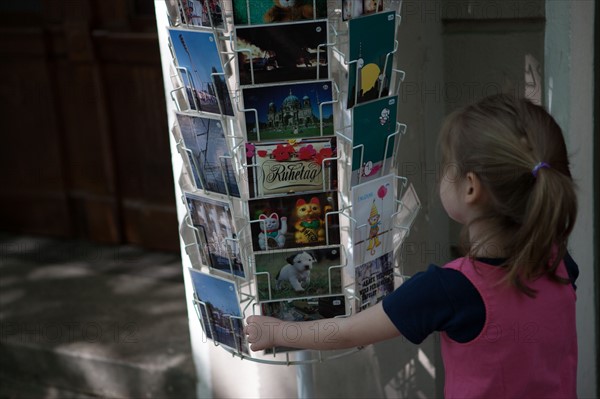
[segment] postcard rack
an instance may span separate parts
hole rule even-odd
[[[288,320],[318,320],[347,317],[378,302],[405,278],[397,254],[419,211],[420,201],[408,179],[396,175],[400,143],[409,128],[397,118],[399,88],[404,78],[398,57],[397,29],[400,24],[400,0],[359,1],[327,0],[297,1],[294,11],[278,9],[270,1],[230,0],[175,0],[168,2],[169,74],[165,80],[176,118],[171,131],[183,164],[178,184],[187,213],[182,219],[179,230],[186,255],[192,261],[189,271],[194,287],[193,304],[206,339],[234,356],[261,363],[281,365],[311,364],[345,356],[363,348],[340,351],[295,351],[290,348],[276,348],[261,354],[251,353],[242,330],[246,316],[264,314]]]

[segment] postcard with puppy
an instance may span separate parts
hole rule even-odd
[[[383,298],[394,290],[394,260],[393,251],[356,267],[355,268],[355,291],[357,299],[356,311],[359,312],[380,302]]]
[[[269,195],[290,194],[315,191],[328,191],[337,190],[337,161],[333,158],[337,157],[336,141],[334,137],[324,138],[304,139],[254,143],[246,143],[246,150],[249,180],[249,194],[251,198]]]
[[[176,115],[185,147],[191,151],[191,173],[196,188],[236,197],[241,197],[236,180],[228,147],[220,120],[208,118],[177,112]]]
[[[356,105],[352,111],[352,143],[353,147],[351,185],[353,186],[387,174],[392,170],[392,159],[397,138],[394,134],[396,131],[398,96],[391,96]]]
[[[263,251],[329,245],[335,245],[340,243],[339,225],[339,216],[335,213],[338,209],[338,193],[334,191],[308,194],[291,195],[253,200],[248,201],[253,248],[254,252]]]
[[[224,72],[214,33],[209,31],[192,30],[169,28],[170,42],[176,59],[178,71],[182,81],[190,108],[197,111],[233,116],[232,102],[225,77],[221,74]]]
[[[272,251],[255,255],[255,275],[259,301],[269,301],[281,299],[302,298],[340,294],[342,290],[341,273],[342,266],[340,253],[341,247],[334,246],[325,248],[314,249],[306,248],[289,251]]]
[[[375,259],[392,250],[393,226],[392,218],[396,209],[396,180],[395,175],[391,174],[356,186],[352,188],[352,216],[356,220],[352,238],[354,245],[354,265],[359,265]]]
[[[246,125],[246,136],[248,141],[255,142],[269,140],[296,140],[302,138],[334,135],[334,119],[332,103],[332,80],[247,88],[241,90],[244,104],[244,114]]]
[[[327,17],[327,0],[297,0],[293,1],[285,0],[232,0],[234,23],[237,25],[247,25],[264,24],[306,20],[321,19]]]
[[[349,62],[356,61],[349,64],[347,108],[352,108],[354,105],[381,97],[389,95],[391,74],[393,66],[393,52],[395,45],[395,12],[391,11],[372,14],[349,20]]]
[[[201,324],[207,338],[245,354],[249,356],[249,350],[243,330],[243,315],[240,306],[236,287],[233,282],[188,268],[192,281],[197,307],[199,311]]]
[[[210,267],[214,270],[231,275],[244,278],[245,274],[240,254],[240,246],[238,241],[232,216],[231,207],[229,203],[185,192],[184,194],[191,219],[194,226],[204,235],[205,242],[200,243],[204,248],[210,262]]]
[[[313,321],[331,318],[338,316],[344,316],[346,313],[345,296],[341,295],[334,296],[325,296],[313,298],[267,302],[261,304],[261,309],[262,315],[274,317],[286,321]],[[265,350],[265,353],[269,354],[293,351],[297,349],[286,347],[276,347]]]

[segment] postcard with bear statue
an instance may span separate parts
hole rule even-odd
[[[323,296],[314,298],[290,300],[285,300],[261,303],[261,311],[262,315],[273,317],[286,321],[313,321],[327,319],[346,315],[346,310],[345,297],[341,295]],[[286,347],[276,347],[265,350],[265,353],[269,354],[293,351],[297,349]],[[325,329],[328,333],[333,331]]]
[[[200,243],[207,254],[212,269],[226,274],[244,278],[245,274],[240,254],[240,246],[238,241],[232,216],[231,205],[227,202],[219,201],[211,198],[203,197],[186,192],[184,194],[193,226],[197,228],[204,236],[204,242]]]
[[[356,310],[359,312],[380,302],[383,298],[394,290],[394,260],[393,251],[385,254],[377,258],[355,267],[355,293],[357,300]]]
[[[259,301],[267,301],[296,298],[302,298],[340,294],[342,290],[341,275],[341,247],[337,246],[323,248],[306,248],[283,251],[273,251],[255,254],[255,276]]]
[[[354,105],[381,97],[389,95],[391,74],[393,66],[393,53],[395,46],[395,12],[390,11],[373,14],[352,19],[349,22],[349,58],[348,91],[347,108],[352,108]]]
[[[328,25],[327,20],[240,27],[235,30],[235,43],[238,61],[239,81],[240,85],[250,85],[325,79],[329,79],[328,40]]]
[[[352,166],[351,185],[353,186],[387,174],[392,170],[392,160],[394,152],[394,146],[398,138],[394,134],[397,128],[397,118],[398,96],[390,96],[356,105],[352,110]]]
[[[231,99],[224,73],[222,63],[213,32],[206,31],[169,28],[170,40],[177,64],[178,71],[182,81],[190,108],[193,110],[215,114],[233,116],[233,111]]]
[[[242,89],[247,140],[251,142],[270,140],[295,140],[303,138],[334,135],[334,119],[332,101],[333,86],[331,80],[322,81],[255,87]]]
[[[263,251],[329,245],[335,245],[340,243],[339,225],[338,208],[338,193],[333,191],[293,195],[251,200],[248,201],[253,248],[254,252]]]
[[[392,250],[393,224],[393,216],[396,210],[396,177],[392,174],[352,187],[352,215],[355,220],[352,239],[354,244],[354,264],[359,265],[375,259]]]
[[[294,21],[321,19],[327,17],[327,0],[298,0],[294,1],[284,0],[232,0],[234,23],[237,25],[248,25],[278,23]]]
[[[191,115],[177,112],[176,116],[185,147],[191,151],[191,173],[196,188],[227,195],[241,197],[236,180],[229,149],[220,120]]]
[[[246,150],[249,180],[249,194],[251,198],[273,195],[288,194],[316,191],[331,191],[337,189],[337,163],[335,159],[337,156],[336,141],[335,137],[322,138],[291,140],[254,143],[246,143]]]
[[[207,338],[245,354],[249,356],[249,350],[243,328],[243,315],[240,306],[236,287],[233,282],[189,268],[188,269],[191,277],[196,299],[196,305],[199,311],[201,324]]]

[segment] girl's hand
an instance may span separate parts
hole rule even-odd
[[[249,316],[246,320],[246,325],[244,328],[244,332],[247,336],[251,351],[258,351],[270,348],[276,346],[275,339],[275,334],[279,327],[283,322],[276,318],[264,316]]]

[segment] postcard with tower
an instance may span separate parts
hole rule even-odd
[[[200,244],[208,255],[211,269],[231,276],[235,276],[245,278],[245,273],[240,253],[240,245],[238,241],[230,204],[225,202],[185,192],[184,194],[193,226],[199,230],[204,237],[204,242]]]
[[[231,99],[224,73],[222,63],[218,49],[215,36],[212,32],[206,31],[169,28],[170,40],[176,61],[176,67],[181,77],[190,109],[208,113],[233,116],[233,111]]]
[[[195,185],[198,190],[204,190],[240,198],[240,192],[236,180],[229,148],[225,138],[221,120],[203,117],[177,112],[176,115],[185,147],[189,150],[188,155],[190,159],[191,173]]]
[[[390,96],[356,105],[352,110],[352,166],[351,185],[353,186],[387,174],[392,170],[392,160],[394,152],[394,146],[398,139],[396,135],[398,96]]]
[[[192,269],[188,268],[192,281],[195,297],[195,302],[200,318],[201,325],[207,338],[242,353],[249,355],[249,350],[243,328],[243,314],[240,307],[238,293],[235,284],[230,281]]]
[[[359,185],[352,188],[352,216],[355,220],[352,239],[354,244],[354,264],[359,265],[375,259],[392,250],[393,242],[393,216],[396,210],[396,178],[394,174],[390,174]]]
[[[351,108],[357,104],[389,95],[391,75],[393,64],[393,53],[395,46],[395,12],[390,11],[373,14],[352,19],[349,22],[349,63],[347,108]]]
[[[334,136],[334,119],[332,103],[332,80],[268,86],[250,87],[242,89],[247,140],[251,142],[270,140],[295,140],[308,137],[329,136]]]
[[[255,0],[232,0],[233,15],[235,25],[248,25],[265,24],[307,20],[322,19],[327,17],[327,0],[299,0],[291,1]]]
[[[328,54],[328,25],[326,20],[239,27],[235,29],[237,54],[240,85],[249,85],[296,81],[329,79]]]

